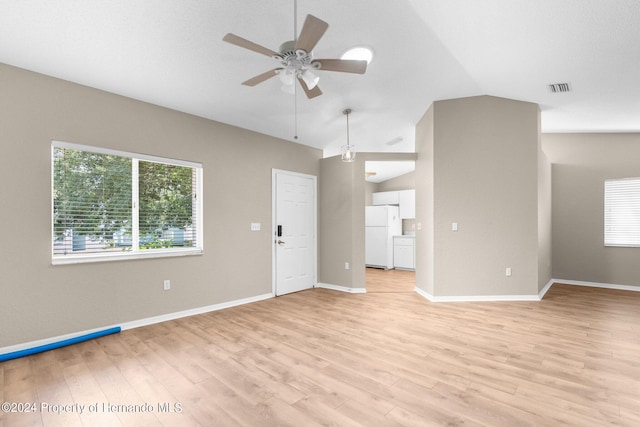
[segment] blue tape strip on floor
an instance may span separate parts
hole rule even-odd
[[[91,333],[68,339],[31,348],[3,354],[0,354],[0,362],[35,354],[62,347],[66,346],[111,334],[118,333],[122,330],[120,326],[111,328]]]

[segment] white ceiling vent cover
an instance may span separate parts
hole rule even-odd
[[[557,93],[570,92],[571,90],[569,83],[557,83],[553,84],[549,84],[549,88],[552,93]]]

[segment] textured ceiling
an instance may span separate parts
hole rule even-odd
[[[319,71],[322,96],[308,101],[301,92],[296,98],[280,91],[278,79],[272,79],[253,88],[240,85],[242,81],[278,65],[270,58],[221,41],[229,31],[276,51],[282,42],[293,39],[293,0],[56,0],[3,0],[0,4],[0,62],[293,141],[297,114],[297,142],[326,150],[325,156],[336,154],[346,141],[345,107],[351,107],[350,140],[361,151],[414,151],[414,126],[434,100],[487,94],[537,103],[542,107],[542,131],[640,131],[640,3],[636,0],[462,0],[435,1],[419,0],[372,1],[358,0],[298,0],[298,30],[308,12],[329,23],[329,29],[313,51],[316,57],[335,58],[351,47],[363,44],[372,48],[375,56],[365,75]],[[569,82],[571,93],[550,93],[547,84]]]

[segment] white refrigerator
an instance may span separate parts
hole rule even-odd
[[[392,269],[394,265],[393,254],[393,236],[402,235],[402,224],[399,214],[399,210],[398,206],[367,206],[365,217],[365,262],[366,266],[388,269]]]

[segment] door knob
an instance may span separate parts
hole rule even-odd
[[[277,244],[281,245],[285,244],[285,242],[281,240],[279,240],[278,239]]]

